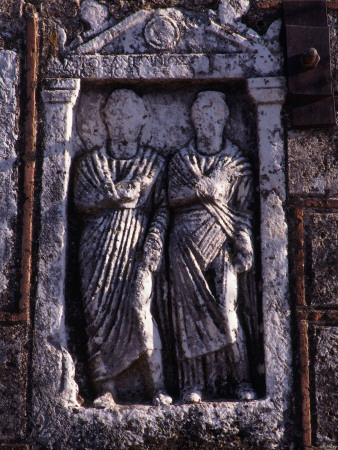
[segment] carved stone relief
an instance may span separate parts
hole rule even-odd
[[[258,447],[280,443],[287,426],[291,372],[287,264],[287,230],[285,216],[285,181],[283,141],[280,113],[285,94],[281,52],[276,42],[280,23],[274,23],[265,36],[259,36],[240,22],[240,12],[224,1],[217,12],[197,13],[178,8],[139,11],[118,23],[107,14],[106,4],[92,0],[83,0],[81,14],[88,27],[72,44],[59,32],[61,57],[50,60],[42,96],[45,108],[45,132],[41,208],[41,232],[34,342],[34,419],[38,425],[39,442],[55,442],[68,433],[58,426],[59,419],[47,423],[49,409],[66,418],[76,437],[81,430],[95,436],[95,445],[107,446],[98,430],[106,429],[122,446],[145,444],[144,435],[157,439],[161,432],[164,446],[173,442],[162,433],[171,422],[170,435],[175,436],[178,423],[185,429],[190,421],[214,438],[219,430],[231,440],[233,435],[252,429],[250,445]],[[78,387],[86,403],[79,405]]]
[[[127,390],[132,390],[133,381],[127,382],[128,372],[139,366],[148,397],[153,397],[154,404],[167,404],[171,402],[164,383],[163,370],[175,378],[170,384],[179,386],[180,396],[185,403],[198,403],[204,398],[228,397],[249,400],[257,397],[252,386],[245,335],[236,310],[244,303],[256,305],[255,317],[256,329],[251,329],[249,339],[259,342],[257,296],[253,260],[251,207],[254,189],[251,163],[224,133],[225,126],[234,135],[224,93],[192,89],[186,94],[190,101],[182,101],[180,90],[169,96],[164,93],[143,95],[144,100],[129,89],[116,89],[109,96],[103,91],[89,91],[82,94],[76,118],[80,152],[85,153],[75,162],[74,191],[74,205],[84,224],[79,249],[81,288],[87,327],[89,363],[91,378],[98,396],[94,404],[101,407],[119,397],[121,378]],[[170,123],[170,110],[181,103],[181,111],[177,116],[182,128],[179,132],[177,123]],[[164,340],[165,352],[170,358],[163,358],[160,334]],[[154,119],[162,114],[166,120]],[[239,107],[232,110],[239,113]]]
[[[237,397],[241,400],[253,400],[256,396],[251,384],[245,338],[235,309],[239,308],[237,279],[239,274],[248,272],[253,264],[253,252],[251,240],[251,216],[248,210],[253,190],[251,168],[239,150],[228,140],[223,141],[223,132],[229,113],[223,93],[209,91],[200,93],[192,108],[192,118],[196,131],[196,138],[188,147],[178,151],[169,162],[169,179],[168,190],[169,204],[173,214],[173,220],[169,248],[171,297],[181,391],[183,392],[183,400],[189,402],[199,402],[207,385],[226,384],[231,378]]]
[[[154,19],[149,20],[144,30],[144,36],[147,43],[152,47],[158,50],[167,50],[174,49],[180,37],[179,29],[175,21],[169,17],[158,15],[159,16],[152,18]]]
[[[100,396],[94,403],[98,406],[115,394],[114,379],[125,371],[136,361],[142,358],[148,368],[145,379],[154,398],[154,404],[171,404],[171,398],[162,391],[164,387],[160,338],[156,323],[151,316],[151,303],[155,294],[153,286],[156,282],[154,278],[161,269],[162,254],[168,219],[165,190],[163,181],[164,159],[150,148],[139,148],[138,138],[148,116],[143,101],[132,90],[116,90],[109,98],[102,112],[109,132],[109,147],[86,155],[78,162],[75,178],[75,205],[78,211],[85,216],[85,225],[80,245],[80,258],[82,289],[88,336],[88,350],[93,381]]]
[[[13,275],[17,271],[14,264],[15,258],[15,232],[17,217],[17,157],[15,149],[16,140],[18,135],[15,110],[17,105],[16,92],[18,81],[18,67],[17,56],[15,52],[0,50],[0,158],[0,173],[2,182],[0,188],[0,306],[1,310],[11,310],[13,307],[13,298],[17,291]]]

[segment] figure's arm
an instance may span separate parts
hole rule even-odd
[[[242,230],[236,236],[234,240],[234,249],[235,255],[233,259],[233,267],[237,273],[241,273],[250,270],[253,264],[253,253],[252,240],[251,234],[247,233]]]
[[[199,201],[198,192],[196,188],[198,182],[201,176],[191,170],[191,162],[180,153],[175,155],[170,162],[169,168],[168,193],[168,199],[171,208],[178,208],[195,203]]]
[[[198,165],[197,160],[195,155],[192,155],[189,167],[191,175],[191,179],[194,185],[194,188],[197,196],[200,200],[209,202],[222,201],[226,190],[226,173],[223,171],[217,171],[208,175],[203,175]]]
[[[199,198],[195,186],[183,186],[180,188],[175,186],[170,189],[168,193],[170,207],[175,209],[178,208],[190,205],[199,201]]]
[[[231,200],[231,205],[238,211],[244,212],[250,210],[252,206],[254,187],[251,173],[246,175],[239,178],[235,183],[232,189]]]
[[[95,155],[91,158],[87,157],[79,161],[78,165],[76,169],[74,184],[74,202],[78,212],[86,214],[91,214],[99,212],[99,211],[116,207],[132,207],[137,203],[140,193],[141,187],[141,183],[138,179],[128,182],[124,182],[114,183],[107,168]]]
[[[216,200],[221,200],[224,196],[224,185],[217,180],[210,178],[206,176],[202,176],[198,181],[195,186],[195,190],[198,197],[204,200],[210,201],[212,202]]]
[[[183,182],[176,178],[173,184],[173,188],[169,192],[169,199],[171,207],[179,207],[199,202],[202,200],[212,201],[221,197],[222,195],[222,189],[215,181],[201,173],[196,173],[192,171],[187,173]],[[178,177],[175,173],[174,178]]]
[[[251,213],[247,210],[251,206],[253,190],[252,175],[247,175],[238,179],[235,184],[231,200],[231,204],[237,211],[247,213],[248,219],[246,225],[243,220],[237,228],[236,234],[234,237],[234,250],[235,254],[233,262],[233,265],[237,273],[245,272],[251,269],[253,262],[252,229],[251,218]]]
[[[161,263],[166,232],[168,226],[169,216],[163,172],[159,174],[155,187],[154,198],[154,205],[155,211],[144,246],[144,265],[153,272],[158,271]]]

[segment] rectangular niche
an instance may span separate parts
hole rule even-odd
[[[283,133],[280,114],[285,95],[285,81],[269,69],[266,77],[255,72],[256,78],[245,78],[244,70],[231,72],[231,66],[224,77],[218,72],[195,70],[202,57],[204,63],[209,56],[193,55],[193,69],[182,72],[174,70],[171,75],[176,81],[164,79],[167,70],[161,58],[153,59],[156,66],[150,82],[139,78],[139,72],[120,74],[120,83],[115,72],[99,71],[98,59],[108,68],[112,58],[115,63],[135,60],[127,55],[74,57],[74,66],[60,63],[45,84],[42,94],[45,132],[41,198],[41,230],[39,242],[39,272],[34,323],[33,378],[33,420],[36,441],[45,446],[70,445],[74,447],[85,440],[88,448],[111,448],[112,444],[124,448],[155,443],[164,447],[203,441],[211,445],[223,444],[235,448],[243,444],[257,447],[277,448],[284,442],[287,448],[293,438],[288,426],[291,421],[291,372],[290,313],[288,293],[287,230],[285,212],[285,179]],[[258,288],[257,304],[250,305],[258,310],[255,328],[259,334],[254,357],[250,356],[252,382],[257,392],[257,399],[250,401],[236,399],[234,391],[224,395],[205,395],[205,401],[193,405],[178,401],[177,370],[173,349],[166,348],[173,330],[158,330],[163,339],[165,387],[174,398],[174,405],[152,406],[140,376],[144,366],[129,374],[136,392],[128,392],[130,382],[118,387],[122,405],[98,408],[91,406],[95,395],[89,377],[84,314],[82,308],[79,250],[81,235],[81,214],[75,204],[78,161],[105,146],[105,129],[98,127],[89,153],[83,150],[84,144],[78,135],[76,120],[82,98],[87,95],[104,101],[111,92],[126,88],[144,99],[152,118],[152,128],[144,128],[143,142],[154,152],[160,152],[161,170],[169,166],[168,193],[175,177],[170,175],[172,160],[168,155],[185,146],[194,135],[188,112],[199,91],[224,92],[230,112],[229,138],[245,157],[238,162],[239,173],[244,174],[251,164],[253,174],[254,212],[253,227],[255,266],[254,286]],[[164,253],[168,251],[177,213],[169,208],[169,240],[165,238]],[[91,208],[85,197],[77,196],[85,211]],[[97,72],[83,71],[77,66],[79,61],[87,68],[96,67]],[[184,58],[176,57],[172,62],[180,69],[182,61],[191,64]],[[95,112],[90,105],[84,115],[95,119]],[[79,404],[78,384],[85,403]],[[238,222],[246,223],[244,214],[239,216]],[[151,63],[142,56],[139,63]],[[154,315],[166,312],[155,308]],[[182,116],[182,125],[174,118]],[[173,316],[169,308],[166,318]],[[256,315],[249,312],[254,323]],[[210,272],[206,281],[213,279]]]
[[[244,81],[223,83],[177,83],[136,85],[83,83],[74,111],[73,139],[73,149],[70,173],[68,215],[69,219],[66,291],[66,319],[69,349],[75,364],[75,379],[79,386],[80,394],[85,400],[85,405],[90,405],[95,397],[95,390],[91,381],[87,347],[86,322],[81,291],[81,272],[79,260],[79,250],[82,232],[88,217],[78,212],[74,201],[76,185],[75,181],[78,162],[91,152],[106,152],[108,143],[108,132],[100,113],[112,92],[122,89],[131,90],[143,100],[149,115],[139,139],[139,147],[150,148],[165,159],[164,188],[168,194],[168,167],[174,154],[190,145],[195,139],[195,132],[191,117],[191,108],[199,93],[211,91],[225,94],[226,103],[230,114],[225,124],[224,137],[237,147],[250,166],[252,179],[250,209],[252,213],[252,242],[254,249],[254,264],[252,269],[238,276],[238,316],[244,333],[249,364],[250,380],[258,398],[265,397],[265,380],[261,286],[259,174],[259,161],[255,105],[249,96]],[[157,279],[157,290],[154,294],[152,312],[158,325],[161,340],[165,388],[177,404],[180,397],[178,365],[175,348],[175,333],[172,321],[173,308],[172,302],[169,247],[170,233],[175,213],[167,204],[168,214],[164,243],[162,273]],[[133,404],[152,403],[141,371],[147,372],[139,360],[133,362],[129,367],[115,378],[118,402]],[[212,369],[217,374],[204,386],[203,395],[204,401],[237,401],[232,373],[228,370],[225,351],[216,353],[216,363],[202,361],[204,365],[218,364]]]

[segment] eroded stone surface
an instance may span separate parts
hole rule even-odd
[[[169,162],[171,156],[183,147],[189,147],[189,143],[194,139],[195,133],[191,118],[191,107],[200,91],[198,87],[190,87],[173,90],[164,88],[154,90],[147,87],[142,89],[142,97],[147,109],[149,116],[142,133],[140,144],[145,148],[150,146]],[[76,116],[77,129],[81,136],[81,140],[76,139],[76,153],[83,154],[101,147],[105,154],[105,145],[108,135],[101,116],[102,105],[106,102],[110,94],[106,89],[82,92]],[[244,86],[240,85],[236,92],[230,87],[225,89],[225,93],[230,112],[226,125],[226,135],[238,146],[243,149],[256,167],[257,161],[256,140],[253,108],[244,92]],[[165,345],[172,353],[174,340],[170,331],[170,319],[166,310],[168,301],[165,283],[161,295],[163,302],[159,304],[162,326],[165,325],[164,336],[166,341]],[[123,379],[118,380],[119,386],[123,380],[123,388],[133,385],[133,391],[139,392],[139,400],[148,397],[142,394],[142,376],[133,376],[132,381],[124,374]],[[88,384],[85,380],[85,371],[76,357],[77,376],[80,386],[80,394],[87,398]],[[166,374],[167,383],[172,393],[176,391],[178,375],[171,369]],[[79,322],[78,316],[75,312],[75,305],[71,300],[79,291],[74,290],[74,294],[68,297],[74,311],[70,314],[69,321]],[[166,366],[172,366],[172,358],[166,350],[165,354]],[[252,354],[257,354],[259,361],[263,361],[262,352],[257,352],[257,346],[254,351],[250,350]],[[75,322],[71,332],[78,339],[79,332],[75,332],[76,326]],[[79,231],[73,231],[70,238],[72,243]],[[255,302],[249,302],[253,312],[256,306]],[[256,332],[259,327],[254,320]],[[84,346],[78,340],[78,347]],[[90,115],[86,114],[88,110],[92,111]],[[134,395],[134,401],[137,401],[137,395]],[[73,282],[77,278],[72,275]],[[105,136],[100,132],[105,130]],[[72,257],[75,265],[76,258]],[[260,219],[256,216],[256,222]],[[254,368],[256,362],[252,362]],[[119,394],[121,398],[121,388]]]
[[[314,424],[315,445],[330,450],[336,449],[338,436],[337,433],[337,416],[338,402],[336,393],[338,381],[337,371],[338,361],[338,332],[337,328],[331,327],[315,327],[311,330],[312,344],[311,360],[312,370],[314,395],[316,406],[312,416]]]
[[[257,103],[257,117],[259,153],[261,220],[261,229],[262,287],[263,303],[265,347],[265,358],[267,391],[273,393],[278,386],[287,387],[291,382],[290,349],[290,309],[288,298],[287,230],[286,218],[283,212],[286,198],[285,179],[285,165],[283,149],[283,133],[280,116],[281,106],[285,93],[285,80],[281,78],[259,78],[248,80],[249,93]],[[283,400],[284,405],[288,405],[288,394]],[[289,361],[282,371],[283,361]]]
[[[231,403],[205,403],[198,405],[175,405],[167,407],[135,406],[123,406],[116,408],[99,409],[87,408],[73,408],[65,409],[62,405],[46,403],[34,417],[37,443],[51,449],[55,447],[68,448],[85,445],[89,449],[113,449],[117,447],[123,449],[136,447],[161,448],[213,448],[213,447],[234,449],[243,448],[281,449],[286,450],[292,448],[292,433],[286,433],[283,414],[277,413],[275,404],[268,399],[259,402]],[[58,426],[58,420],[64,426]]]
[[[129,16],[126,20],[73,47],[63,61],[55,59],[50,64],[49,77],[71,77],[91,81],[86,86],[86,93],[93,85],[109,80],[137,81],[135,92],[148,88],[145,82],[161,81],[171,96],[150,92],[144,93],[144,102],[152,108],[152,98],[158,101],[151,112],[155,116],[160,111],[156,126],[144,129],[140,141],[146,137],[162,156],[166,157],[184,145],[189,135],[196,136],[187,115],[196,94],[203,89],[196,85],[196,91],[185,93],[184,86],[176,92],[176,86],[166,82],[188,80],[189,86],[196,81],[216,82],[210,89],[220,91],[223,84],[229,82],[229,91],[235,91],[232,83],[251,77],[262,77],[248,82],[248,89],[257,107],[257,125],[259,137],[259,159],[255,148],[251,155],[260,172],[261,226],[260,230],[263,272],[264,364],[259,369],[262,375],[266,367],[266,399],[249,402],[220,403],[151,408],[147,406],[119,407],[109,404],[106,409],[91,408],[89,402],[80,408],[77,402],[73,360],[67,350],[67,331],[64,321],[66,303],[63,283],[67,269],[66,258],[67,230],[70,170],[72,159],[76,153],[83,153],[85,158],[95,154],[95,141],[89,136],[100,122],[96,111],[86,131],[75,121],[77,106],[77,81],[71,79],[72,89],[63,82],[50,82],[43,94],[46,110],[45,157],[41,206],[42,237],[40,244],[40,271],[35,322],[34,379],[34,419],[36,440],[45,446],[71,439],[73,446],[85,439],[89,448],[96,446],[107,448],[117,443],[122,448],[134,445],[172,445],[194,441],[194,433],[205,445],[212,445],[216,436],[224,445],[265,447],[270,448],[287,446],[289,441],[290,395],[291,382],[290,337],[286,252],[287,234],[284,209],[285,189],[282,130],[280,120],[280,111],[284,96],[283,80],[275,77],[281,72],[281,55],[277,46],[268,46],[267,41],[277,34],[280,23],[270,29],[268,39],[262,38],[232,18],[231,33],[223,26],[228,19],[224,16],[222,25],[218,13],[197,14],[175,9],[156,11],[144,10]],[[245,134],[237,136],[245,127],[231,94],[229,104],[238,113],[232,124],[233,134],[229,136],[247,152]],[[188,133],[181,129],[176,133],[177,124],[173,119],[175,107],[185,95],[184,108],[179,114]],[[158,22],[164,23],[169,45],[158,38]],[[161,126],[175,136],[168,146]],[[97,141],[100,148],[105,139],[99,124]],[[245,1],[236,7],[246,9]],[[250,137],[250,149],[255,140]],[[167,429],[171,436],[163,436]],[[80,138],[75,134],[77,125]],[[62,429],[58,423],[67,424]],[[181,52],[173,55],[178,48]]]
[[[337,305],[338,293],[338,257],[337,253],[338,241],[338,213],[320,212],[308,211],[305,217],[305,224],[306,234],[305,239],[306,245],[305,249],[306,261],[306,274],[307,300],[310,305],[323,306],[327,307]]]
[[[11,49],[16,52],[20,52],[20,47],[22,44],[23,38],[22,34],[23,24],[22,17],[24,0],[3,0],[0,5],[0,46],[7,49]]]
[[[156,284],[163,269],[163,251],[168,223],[168,212],[164,180],[164,170],[165,160],[157,153],[146,147],[140,147],[139,138],[148,116],[143,100],[130,89],[121,89],[113,92],[101,112],[107,126],[110,144],[82,158],[77,162],[74,189],[74,202],[77,210],[84,218],[84,227],[80,244],[80,259],[83,302],[87,325],[89,362],[93,382],[99,395],[110,393],[115,396],[117,377],[140,359],[145,359],[144,380],[151,394],[164,389],[161,348],[161,343],[157,326],[151,314],[152,302],[162,303],[160,299],[156,299]],[[98,274],[97,267],[102,268]]]
[[[69,171],[71,159],[69,142],[71,137],[73,124],[72,111],[79,89],[78,80],[54,81],[52,86],[57,89],[53,91],[46,91],[43,98],[48,107],[45,111],[46,136],[42,182],[43,188],[41,200],[41,232],[39,246],[40,251],[34,335],[34,352],[33,371],[34,394],[38,402],[45,394],[55,399],[63,397],[65,401],[76,402],[78,388],[74,380],[74,363],[67,350],[67,334],[65,326],[64,296],[65,284],[67,233],[67,212]]]
[[[261,2],[257,0],[250,0],[250,7],[247,13],[242,16],[241,21],[261,35],[264,35],[273,22],[281,19],[281,10],[277,8],[262,8],[261,5],[267,5],[273,3],[265,1]]]
[[[338,137],[338,126],[330,130],[316,130],[316,132],[304,130],[300,131],[293,130],[288,132],[288,151],[289,181],[289,192],[292,194],[302,195],[307,194],[324,194],[330,196],[335,196],[338,192],[338,155],[337,151]]]
[[[24,346],[27,344],[27,329],[25,325],[19,325],[11,326],[1,325],[0,328],[0,438],[2,442],[13,440],[18,440],[25,436],[26,428],[26,399],[27,367],[27,351]]]
[[[103,107],[107,100],[105,92],[89,91],[82,94],[76,117],[77,132],[81,141],[80,146],[82,151],[91,151],[95,149],[105,148],[108,137],[107,130],[104,124],[101,112]],[[87,114],[89,110],[91,114]]]
[[[244,278],[241,282],[250,284],[250,275],[246,273],[253,268],[252,223],[250,211],[253,188],[251,165],[229,140],[223,141],[223,133],[229,114],[223,93],[207,91],[200,92],[192,107],[192,119],[196,132],[196,138],[189,146],[178,151],[169,162],[168,185],[169,206],[173,216],[169,248],[170,274],[169,278],[175,335],[176,356],[178,360],[180,388],[186,398],[191,397],[190,403],[198,402],[208,388],[217,398],[228,383],[240,400],[244,394],[243,384],[255,399],[255,394],[251,384],[245,335],[236,310],[241,308],[238,290],[242,273]],[[242,302],[252,304],[256,298],[255,287],[249,295],[243,295]],[[252,329],[253,334],[258,334],[258,330]],[[242,290],[248,293],[247,287]],[[222,387],[217,389],[217,383]]]
[[[16,99],[18,82],[18,67],[17,54],[13,52],[9,51],[0,50],[0,175],[1,179],[0,190],[0,308],[9,308],[12,300],[11,295],[15,289],[15,285],[11,285],[12,292],[8,292],[10,280],[14,267],[18,268],[18,262],[13,260],[14,254],[16,224],[17,212],[17,163],[15,146],[17,138],[17,114],[16,109],[17,103]]]
[[[142,9],[174,7],[184,8],[196,12],[206,12],[210,9],[217,10],[220,4],[220,0],[205,0],[202,2],[199,0],[146,0],[142,1],[138,0],[127,0],[123,2],[118,0],[111,3],[110,6],[110,11],[114,18],[120,21],[126,17]],[[243,3],[243,0],[231,0],[235,5]]]
[[[328,24],[330,35],[330,51],[331,65],[333,81],[333,89],[337,94],[338,88],[338,10],[334,11],[328,10]]]
[[[199,73],[204,79],[208,76],[212,78],[228,76],[236,77],[240,76],[267,75],[279,72],[281,68],[280,47],[276,44],[281,24],[280,20],[270,26],[265,37],[261,38],[257,33],[234,19],[239,14],[230,4],[224,3],[217,14],[198,14],[175,8],[152,10],[141,10],[129,16],[121,22],[110,25],[106,21],[102,31],[97,33],[88,31],[77,37],[70,45],[66,45],[66,34],[59,26],[60,46],[61,53],[67,56],[65,61],[52,60],[49,69],[49,76],[61,75],[75,77],[80,70],[82,77],[89,68],[89,78],[94,73],[101,78],[140,78],[149,79],[160,77],[177,79],[190,77]],[[99,53],[109,55],[113,54],[124,55],[144,55],[135,57],[105,58],[104,62],[96,57],[80,58],[71,55],[94,55]],[[182,56],[169,56],[165,64],[166,69],[162,75],[158,69],[165,63],[154,56],[158,51]],[[217,54],[218,60],[205,61],[207,55]],[[231,60],[221,60],[224,53],[232,56]],[[195,59],[184,57],[184,55],[195,54]],[[177,58],[182,59],[179,67]],[[203,58],[196,58],[201,53]],[[247,59],[244,65],[243,58]],[[244,66],[246,70],[240,71]],[[86,22],[91,19],[87,17]],[[100,69],[105,71],[99,73]],[[96,26],[93,22],[92,27]]]

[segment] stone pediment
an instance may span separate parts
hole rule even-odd
[[[222,443],[238,441],[246,430],[261,430],[250,437],[250,447],[278,446],[289,430],[291,350],[288,295],[287,234],[285,203],[285,176],[281,109],[285,94],[284,78],[280,78],[282,54],[276,46],[279,23],[272,24],[266,35],[261,37],[229,13],[229,2],[224,0],[219,12],[195,13],[177,8],[138,11],[119,23],[113,21],[105,4],[91,0],[81,1],[81,16],[88,28],[65,48],[66,38],[60,29],[60,57],[50,61],[43,87],[43,166],[41,172],[41,239],[39,245],[39,271],[35,314],[33,417],[38,442],[55,448],[60,441],[76,447],[80,434],[93,437],[87,448],[128,447],[150,441],[166,447],[177,446],[183,430],[193,424],[206,435],[205,443],[220,437]],[[213,155],[202,151],[200,160],[194,145],[202,127],[212,146],[218,145]],[[257,191],[252,225],[246,202]],[[259,266],[256,276],[247,257],[254,254]],[[91,386],[109,394],[90,399]],[[162,384],[176,402],[169,408],[170,397],[163,395]],[[146,405],[155,386],[154,406]],[[114,149],[132,151],[119,158]],[[226,147],[220,146],[223,131],[228,139]],[[244,333],[238,326],[242,317],[246,320]],[[87,313],[88,335],[81,316]],[[86,403],[79,406],[78,388]],[[91,371],[92,380],[86,379],[85,368]],[[117,405],[113,401],[115,380]],[[236,344],[228,355],[222,352]],[[88,344],[88,360],[83,349]],[[209,184],[211,173],[216,184]],[[256,249],[251,248],[251,235]],[[231,0],[235,4],[247,0]],[[229,200],[236,193],[238,200]]]
[[[267,42],[271,42],[270,34],[266,39],[244,25],[234,21],[230,24],[221,24],[218,15],[210,10],[208,14],[195,13],[176,8],[167,8],[169,9],[142,10],[128,17],[121,22],[107,28],[85,42],[80,38],[80,44],[69,49],[65,49],[68,54],[86,55],[101,54],[136,54],[169,53],[182,54],[215,53],[242,53],[271,52]]]
[[[265,35],[261,36],[237,20],[226,21],[213,11],[206,13],[196,13],[177,8],[143,10],[136,12],[117,24],[107,21],[104,27],[94,33],[86,32],[79,36],[67,47],[60,45],[61,53],[64,57],[62,61],[55,59],[50,62],[48,77],[57,77],[92,78],[129,80],[134,79],[184,79],[192,77],[198,79],[230,79],[281,75],[282,57],[277,39],[280,29],[280,21],[273,23]]]

